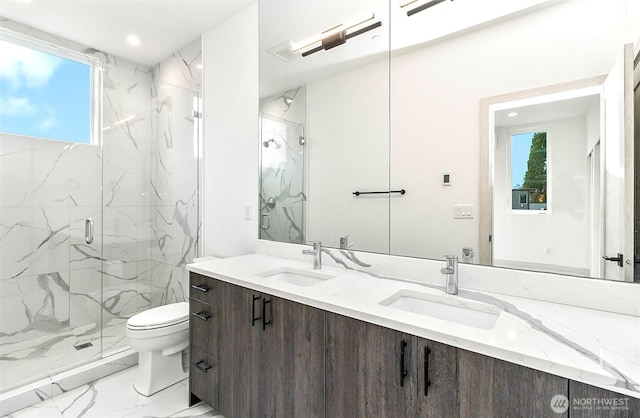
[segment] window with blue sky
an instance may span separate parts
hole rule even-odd
[[[0,132],[83,143],[91,143],[91,102],[92,98],[91,85],[92,65],[69,58],[48,53],[12,42],[3,38],[0,42],[0,116]]]

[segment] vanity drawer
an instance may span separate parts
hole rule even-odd
[[[217,356],[218,350],[218,330],[219,326],[218,321],[219,313],[217,308],[194,299],[190,299],[190,318],[189,322],[190,328],[190,343],[207,353]]]
[[[218,366],[217,359],[208,355],[195,347],[191,347],[190,360],[189,388],[190,392],[201,400],[210,405],[216,411],[218,407]]]
[[[190,298],[199,300],[206,303],[218,307],[220,302],[219,289],[219,281],[196,273],[190,273]]]

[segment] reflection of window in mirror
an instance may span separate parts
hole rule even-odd
[[[549,182],[547,176],[548,166],[547,133],[543,131],[512,133],[510,142],[511,148],[511,199],[513,211],[546,211],[550,210],[548,199]]]

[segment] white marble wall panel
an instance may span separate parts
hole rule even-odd
[[[151,260],[151,274],[152,278],[151,287],[151,307],[159,306],[170,303],[188,301],[188,292],[187,288],[188,282],[188,273],[184,267],[178,267]]]
[[[155,79],[161,81],[183,88],[195,91],[199,91],[202,83],[202,40],[199,38],[182,48],[154,67]]]
[[[0,191],[0,206],[20,207],[29,206],[68,206],[69,157],[68,150],[72,145],[67,142],[4,134],[0,134]],[[29,166],[29,170],[24,169]]]
[[[102,272],[99,266],[96,268],[87,268],[70,270],[70,327],[73,328],[93,323],[98,324],[101,322],[102,299]]]
[[[176,206],[171,207],[156,207],[156,219],[152,231],[154,243],[152,250],[152,259],[178,267],[182,267],[191,262],[196,255],[198,215],[198,211],[196,207]]]
[[[150,285],[150,307],[175,302],[187,301],[188,297],[187,287],[188,279],[185,268],[198,254],[198,239],[200,224],[198,211],[199,203],[198,181],[199,177],[199,118],[194,118],[193,111],[197,110],[202,79],[201,70],[198,66],[201,62],[201,40],[197,39],[154,67],[153,73],[155,90],[153,112],[156,134],[153,150],[152,179],[152,215],[150,256],[151,260]]]
[[[194,101],[197,97],[197,93],[164,83],[160,83],[155,107],[157,128],[156,148],[154,154],[154,173],[152,181],[155,201],[157,205],[164,206],[178,204],[195,206],[197,202],[198,154],[197,132],[193,117]]]
[[[2,303],[0,307],[0,337],[4,337],[2,347],[11,342],[20,341],[30,337],[26,334],[38,335],[56,332],[68,327],[69,321],[69,277],[68,272],[55,272],[47,274],[41,274],[34,276],[25,276],[0,280],[0,299]]]
[[[94,207],[102,205],[102,154],[100,146],[96,145],[82,144],[73,144],[69,150],[69,177],[68,182],[69,202],[70,206],[75,206],[79,207],[88,206]]]
[[[103,279],[102,288],[104,301],[103,304],[105,319],[109,319],[113,317],[127,317],[137,311],[138,271],[138,261],[126,263],[105,263],[103,270]]]
[[[0,213],[0,225],[2,225],[2,234],[0,238],[0,280],[16,277],[50,273],[68,270],[69,260],[69,207],[48,207],[28,206],[26,207],[3,207]]]

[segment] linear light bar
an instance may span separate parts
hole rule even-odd
[[[400,2],[400,7],[403,8],[411,4],[416,2],[418,0],[405,0]]]
[[[407,16],[411,16],[427,9],[448,0],[432,0],[422,5],[410,10],[407,12]]]
[[[374,19],[375,17],[374,13],[365,13],[346,22],[329,29],[323,32],[310,37],[302,41],[292,43],[292,52],[297,52],[324,40],[335,36],[352,28]]]

